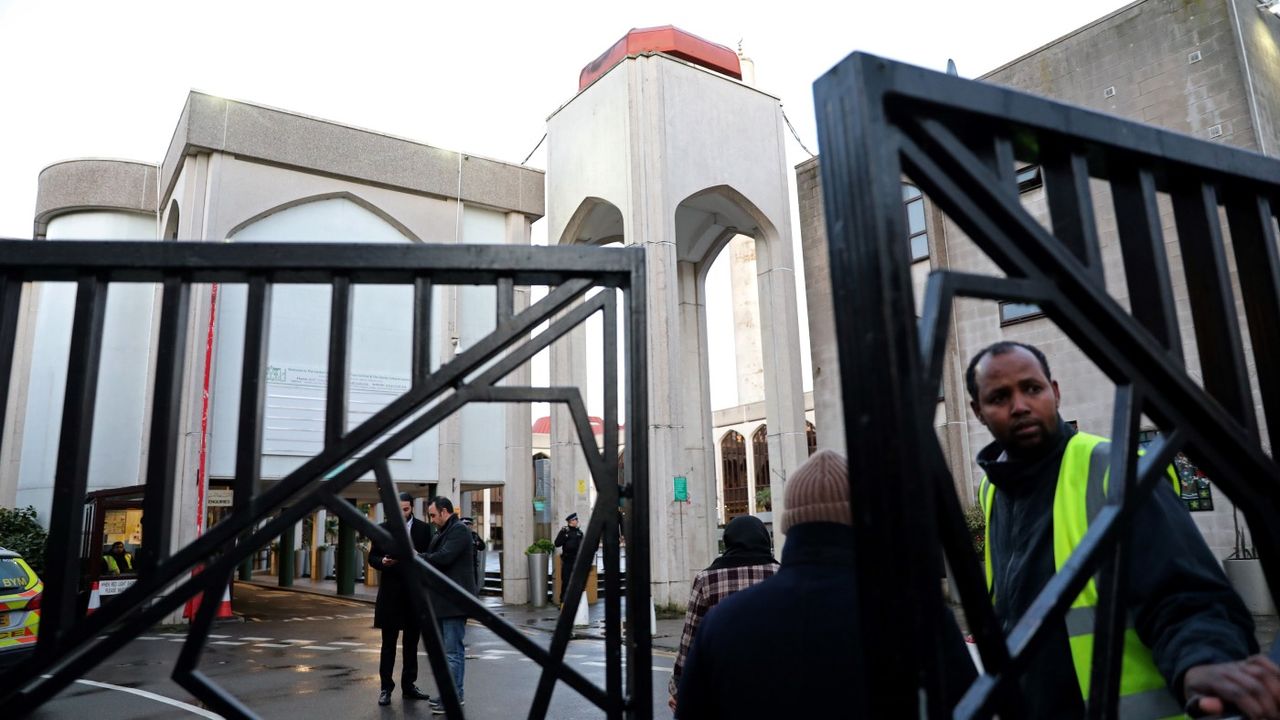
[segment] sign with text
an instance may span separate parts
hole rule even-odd
[[[263,436],[263,454],[309,457],[317,455],[323,450],[327,369],[272,365],[267,368],[266,399]],[[348,377],[348,429],[363,422],[409,389],[411,385],[410,377],[353,372]],[[391,459],[400,460],[413,459],[410,445],[391,455]]]
[[[210,487],[206,495],[206,507],[231,507],[233,504],[233,499],[234,493],[232,488],[226,487]]]

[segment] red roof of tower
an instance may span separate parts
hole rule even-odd
[[[647,52],[662,52],[739,80],[743,79],[738,55],[728,47],[709,41],[670,25],[657,27],[632,29],[604,53],[584,68],[580,74],[580,92],[627,57]]]

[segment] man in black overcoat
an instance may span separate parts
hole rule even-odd
[[[415,686],[418,669],[417,647],[421,631],[410,593],[411,583],[405,581],[411,571],[407,563],[397,558],[391,548],[381,547],[375,543],[371,549],[369,558],[371,566],[381,574],[375,609],[374,627],[382,630],[381,654],[379,668],[381,687],[378,705],[389,705],[395,685],[392,676],[399,634],[403,636],[403,655],[401,679],[402,694],[406,699],[430,700],[430,696]],[[391,533],[400,532],[399,523],[407,527],[415,553],[425,553],[429,547],[433,533],[431,525],[413,517],[412,496],[402,492],[399,497],[402,516],[400,520],[390,518],[380,525]]]

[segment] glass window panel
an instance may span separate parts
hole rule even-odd
[[[909,232],[912,235],[925,232],[926,228],[925,220],[924,203],[922,199],[918,199],[907,204]]]
[[[911,252],[913,261],[923,259],[929,257],[928,238],[927,234],[921,234],[911,238]]]
[[[1042,314],[1042,311],[1037,304],[1027,303],[1006,302],[1000,304],[1000,318],[1002,323],[1006,323],[1035,316]]]

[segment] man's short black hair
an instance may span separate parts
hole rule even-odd
[[[434,506],[438,511],[442,511],[448,514],[452,514],[454,511],[454,506],[449,498],[442,496],[437,496],[430,501],[430,504]]]
[[[972,400],[978,401],[978,390],[976,376],[976,368],[981,359],[987,355],[996,356],[1019,349],[1023,349],[1031,353],[1039,362],[1047,380],[1052,381],[1050,369],[1045,356],[1041,350],[1030,344],[1013,341],[1001,341],[992,344],[983,349],[973,356],[968,365],[965,377],[966,387]]]
[[[400,492],[398,497],[400,501],[405,502],[413,502],[413,497],[407,492]]]

